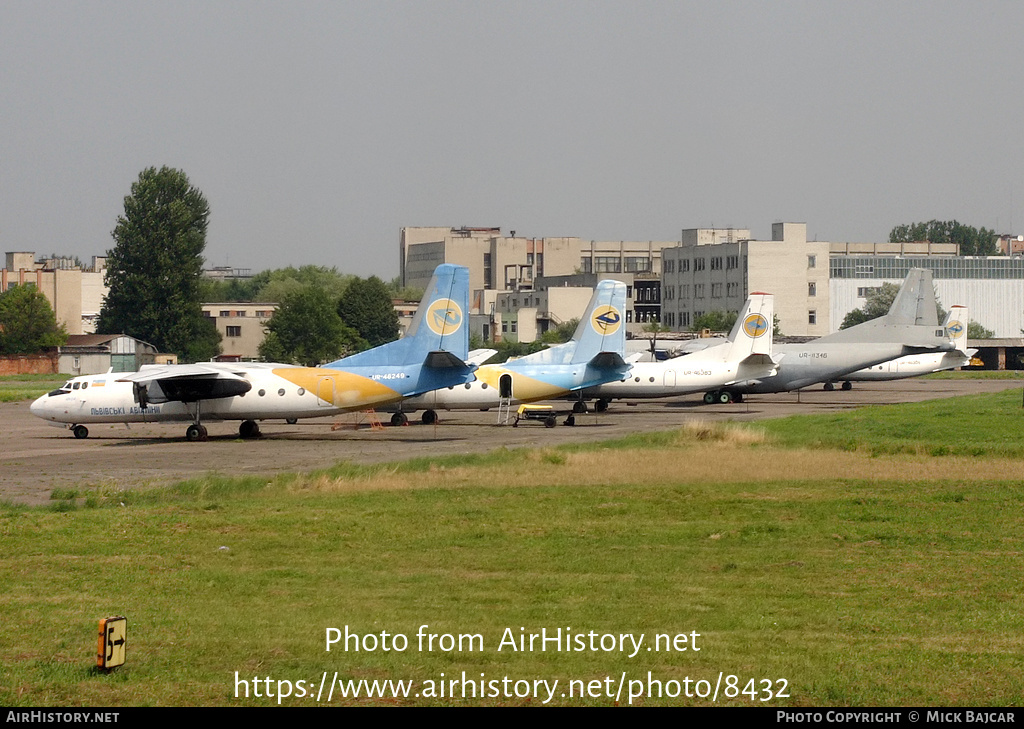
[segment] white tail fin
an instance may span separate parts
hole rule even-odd
[[[729,340],[732,344],[727,355],[729,361],[741,361],[751,355],[764,355],[770,357],[773,343],[774,313],[774,298],[772,294],[752,291],[729,336]]]
[[[966,354],[967,350],[967,332],[969,320],[969,313],[968,308],[964,306],[955,305],[950,309],[945,322],[945,328],[953,342],[956,350]]]

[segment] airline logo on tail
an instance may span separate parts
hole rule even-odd
[[[947,329],[950,335],[955,338],[958,337],[963,330],[963,326],[961,322],[957,321],[951,321],[947,327]]]
[[[612,306],[608,305],[604,305],[595,309],[591,319],[591,324],[596,333],[603,335],[614,334],[619,328],[621,321],[621,316],[618,310]]]
[[[458,304],[450,299],[445,298],[437,300],[430,305],[425,316],[427,325],[434,333],[442,336],[453,334],[461,325],[463,321],[463,313]]]
[[[758,313],[753,313],[746,317],[743,324],[743,330],[750,338],[757,338],[767,333],[768,329],[768,323],[765,317]]]

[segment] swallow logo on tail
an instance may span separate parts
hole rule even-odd
[[[463,314],[459,305],[450,299],[439,299],[430,305],[425,317],[427,325],[434,333],[442,336],[454,333],[461,325],[463,321]]]
[[[747,316],[744,321],[743,326],[744,331],[750,338],[757,338],[767,333],[768,329],[768,323],[765,317],[758,313],[754,313]]]
[[[621,316],[617,309],[609,305],[605,305],[597,308],[592,315],[591,324],[594,330],[601,335],[607,335],[615,333],[618,329],[621,323]]]

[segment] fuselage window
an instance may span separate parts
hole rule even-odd
[[[285,390],[286,389],[282,388],[278,390],[278,395],[280,396],[284,396],[285,394]]]
[[[265,396],[266,392],[264,389],[260,389],[257,394],[261,397]]]

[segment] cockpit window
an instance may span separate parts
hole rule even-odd
[[[81,383],[79,382],[74,382],[73,387],[74,390],[76,390],[80,389]]]

